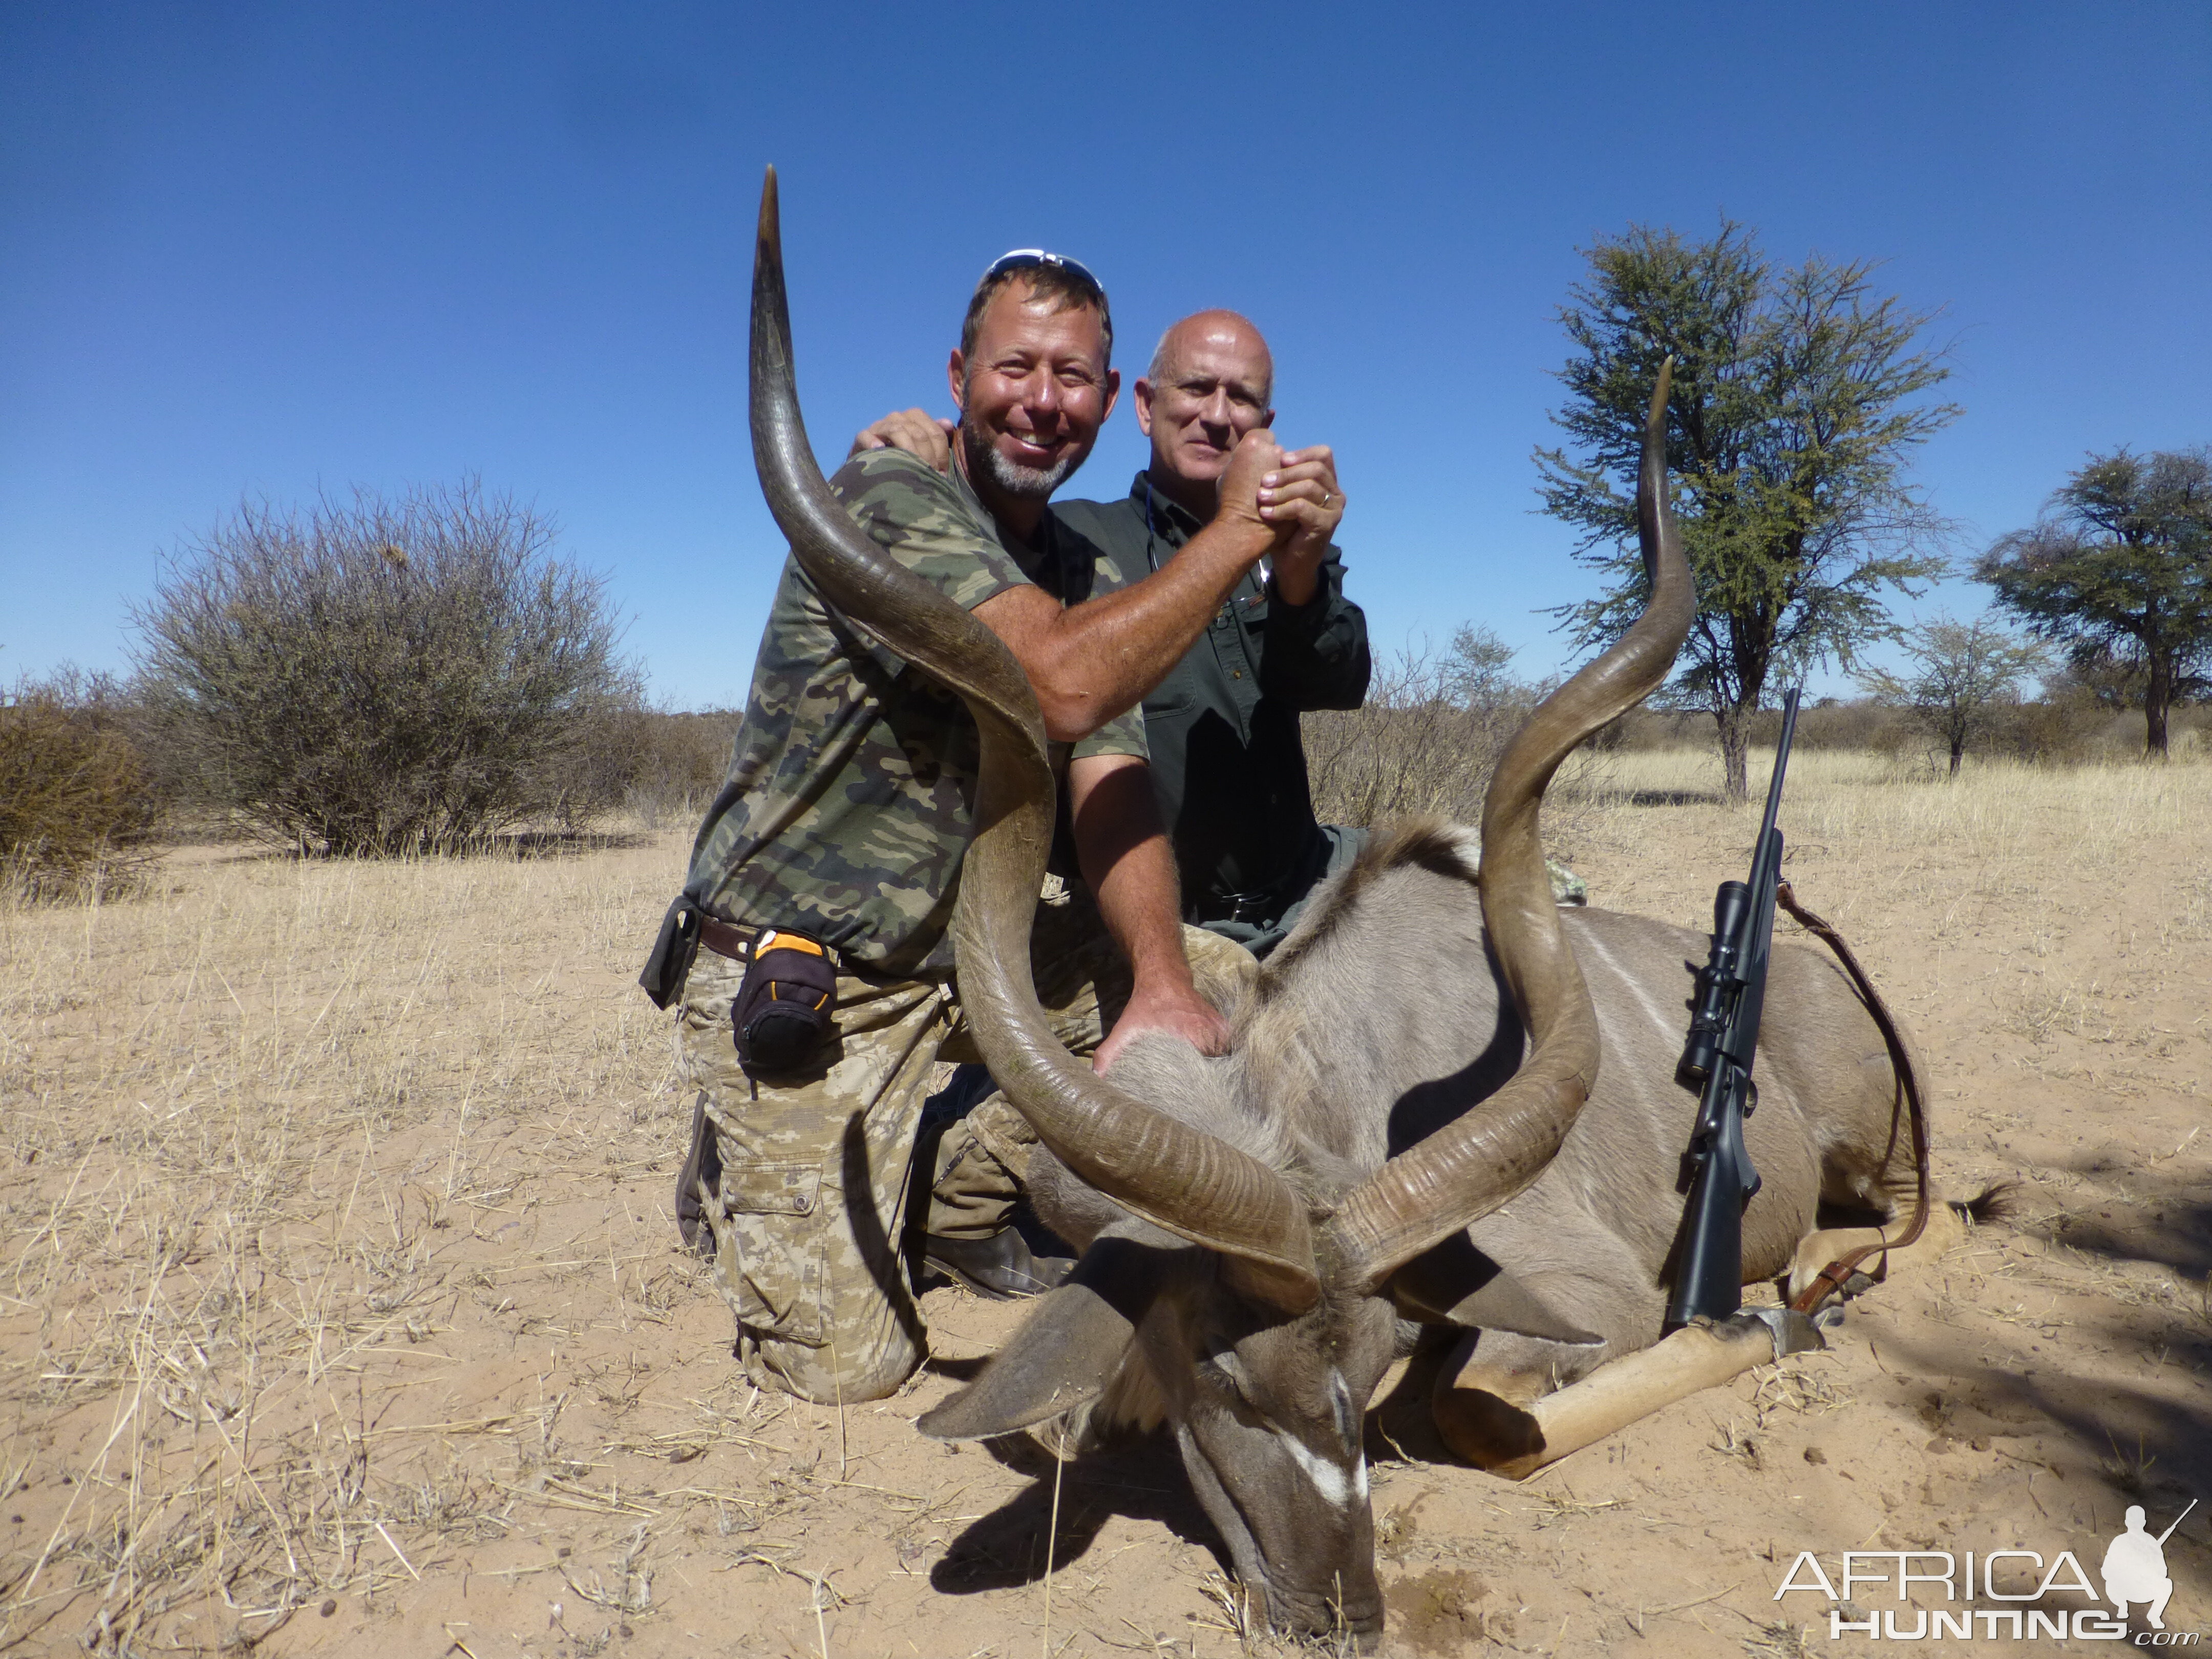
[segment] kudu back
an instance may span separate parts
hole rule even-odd
[[[1695,1103],[1670,1083],[1698,937],[1638,918],[1555,908],[1535,828],[1545,786],[1572,749],[1661,683],[1691,622],[1692,589],[1666,502],[1664,368],[1647,426],[1638,508],[1650,603],[1627,635],[1544,701],[1501,758],[1479,831],[1422,823],[1384,834],[1316,902],[1232,1015],[1237,1040],[1217,1059],[1164,1037],[1133,1044],[1109,1077],[1095,1076],[1054,1042],[1029,983],[1026,942],[1050,834],[1054,793],[1040,718],[1019,667],[988,629],[888,559],[829,495],[806,444],[795,398],[772,171],[763,193],[754,286],[751,413],[763,489],[797,557],[833,605],[963,697],[983,739],[975,837],[963,863],[954,929],[962,998],[992,1073],[1039,1133],[1031,1194],[1044,1221],[1080,1249],[1082,1261],[977,1378],[920,1419],[932,1436],[978,1439],[1035,1427],[1063,1448],[1110,1421],[1167,1428],[1247,1590],[1274,1626],[1373,1640],[1382,1628],[1362,1441],[1364,1410],[1384,1371],[1422,1322],[1473,1329],[1508,1399],[1523,1374],[1567,1376],[1657,1337],[1664,1260],[1681,1206],[1672,1183]],[[1823,1193],[1878,1198],[1887,1100],[1881,1039],[1839,977],[1808,956],[1777,952],[1751,1146],[1768,1182],[1746,1219],[1747,1274],[1778,1271]]]

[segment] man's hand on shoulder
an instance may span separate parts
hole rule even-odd
[[[1206,1054],[1222,1054],[1229,1049],[1231,1033],[1228,1020],[1189,985],[1149,987],[1140,983],[1133,989],[1120,1018],[1095,1053],[1093,1068],[1103,1075],[1129,1042],[1142,1033],[1158,1030],[1181,1038]]]
[[[1277,592],[1285,603],[1296,606],[1310,604],[1318,588],[1318,571],[1343,516],[1346,503],[1336,477],[1333,452],[1327,445],[1281,452],[1277,465],[1259,481],[1258,501],[1270,524],[1286,532],[1272,556]]]
[[[938,471],[949,472],[951,463],[950,445],[957,429],[956,422],[931,416],[916,407],[888,415],[855,434],[848,458],[872,450],[893,447],[914,455]]]

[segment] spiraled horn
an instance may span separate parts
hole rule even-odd
[[[1530,1052],[1511,1080],[1464,1116],[1394,1158],[1346,1197],[1333,1224],[1362,1289],[1375,1289],[1404,1262],[1509,1200],[1534,1180],[1556,1154],[1595,1085],[1600,1058],[1599,1034],[1589,993],[1559,921],[1537,830],[1543,792],[1559,764],[1583,739],[1656,690],[1672,665],[1695,614],[1692,586],[1668,501],[1665,456],[1666,414],[1672,358],[1662,365],[1647,416],[1638,497],[1639,538],[1651,592],[1645,612],[1618,642],[1570,679],[1533,712],[1502,757],[1486,799],[1482,825],[1481,899],[1488,938],[1528,1036]]]

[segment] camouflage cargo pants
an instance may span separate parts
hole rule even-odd
[[[906,1283],[902,1247],[919,1124],[937,1060],[979,1061],[952,987],[942,981],[882,981],[840,973],[835,1005],[836,1036],[805,1069],[749,1076],[735,1053],[729,1012],[744,964],[702,949],[683,989],[678,1034],[680,1075],[697,1088],[720,1168],[714,1190],[699,1193],[714,1237],[714,1279],[737,1320],[737,1358],[757,1385],[819,1401],[876,1400],[895,1392],[927,1354],[927,1330]],[[1129,972],[1086,896],[1059,894],[1041,906],[1030,940],[1035,984],[1055,1034],[1078,1056],[1092,1053],[1127,1000]],[[975,1237],[1006,1224],[1035,1139],[1026,1122],[995,1092],[949,1127],[933,1151],[926,1231]],[[1186,927],[1183,938],[1201,993],[1226,1006],[1255,971],[1249,953],[1217,937]]]

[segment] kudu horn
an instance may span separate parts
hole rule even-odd
[[[1508,1083],[1463,1117],[1392,1159],[1345,1198],[1332,1223],[1359,1289],[1372,1290],[1410,1259],[1508,1202],[1535,1180],[1556,1154],[1595,1085],[1600,1058],[1599,1034],[1590,997],[1558,919],[1537,830],[1543,793],[1559,766],[1591,733],[1640,702],[1663,681],[1694,617],[1693,587],[1668,504],[1664,441],[1672,358],[1662,364],[1647,416],[1637,495],[1639,542],[1651,595],[1643,615],[1618,641],[1544,701],[1518,732],[1497,767],[1483,810],[1480,892],[1486,930],[1528,1035],[1529,1054]]]

